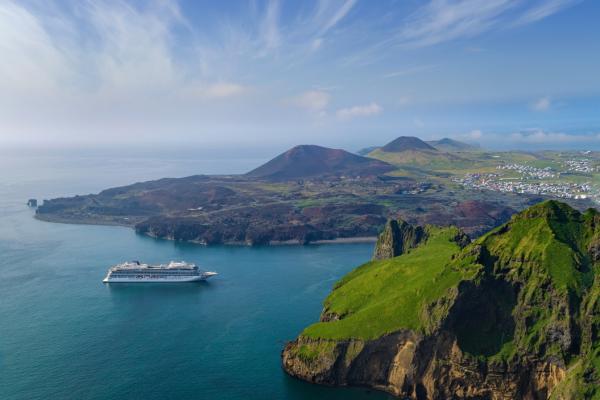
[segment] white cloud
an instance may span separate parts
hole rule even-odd
[[[536,111],[545,111],[549,110],[552,104],[552,102],[550,98],[546,96],[539,99],[535,101],[532,105],[532,109]]]
[[[536,22],[576,3],[578,0],[544,0],[529,2],[522,2],[518,0],[431,0],[426,4],[422,6],[405,20],[396,35],[386,41],[409,47],[417,47],[428,46],[457,39],[473,37],[495,28],[504,28],[508,26],[516,26],[515,21],[520,25]]]
[[[442,42],[464,37],[472,37],[489,29],[503,13],[515,5],[512,0],[461,0],[455,1],[433,0],[419,9],[409,18],[401,29],[397,39],[403,44],[418,47],[432,45]]]
[[[223,98],[235,96],[239,95],[245,92],[247,88],[241,85],[233,83],[227,82],[220,82],[211,85],[206,88],[205,93],[206,97],[213,98]]]
[[[345,2],[330,15],[319,31],[319,36],[324,34],[331,29],[341,21],[350,11],[354,6],[356,4],[356,0],[346,0]],[[326,3],[332,3],[334,2],[321,0],[320,4],[321,10]]]
[[[307,109],[311,111],[322,111],[329,105],[331,97],[329,93],[325,91],[319,90],[311,90],[303,93],[292,99],[291,98],[291,103],[299,107]]]
[[[471,130],[466,136],[470,139],[477,140],[482,138],[483,134],[484,133],[480,130]]]
[[[68,79],[69,75],[73,73],[73,66],[65,55],[64,51],[57,47],[39,19],[15,3],[3,2],[0,5],[0,46],[3,62],[0,62],[0,98],[4,96],[11,97],[10,92],[32,93],[49,92],[58,88],[58,81]]]
[[[168,90],[181,83],[182,69],[175,60],[172,45],[173,28],[185,26],[177,6],[169,2],[153,2],[149,8],[138,9],[123,3],[106,4],[102,3],[89,3],[89,7],[85,8],[85,20],[98,38],[92,45],[93,49],[77,48],[73,50],[78,54],[88,57],[92,73],[96,73],[103,90],[116,91],[127,94],[160,90]]]
[[[504,147],[512,145],[533,145],[537,147],[571,144],[587,144],[600,142],[600,134],[571,134],[563,132],[549,132],[537,128],[509,133],[484,133],[480,130],[475,130],[456,136],[460,139],[467,140],[481,140],[487,143]]]
[[[71,8],[62,6],[60,1],[36,1],[0,0],[0,139],[28,137],[35,141],[60,137],[66,141],[82,138],[105,140],[154,136],[164,138],[164,132],[179,131],[182,138],[191,132],[210,131],[213,126],[227,126],[235,135],[246,128],[246,121],[259,121],[261,128],[270,123],[279,125],[275,131],[290,121],[310,121],[295,110],[277,108],[290,89],[290,76],[299,83],[317,76],[327,85],[342,85],[357,72],[340,68],[339,60],[356,50],[367,50],[384,37],[391,37],[390,45],[426,45],[469,36],[500,25],[512,16],[529,15],[524,21],[539,20],[573,3],[555,0],[524,2],[513,0],[435,0],[417,3],[417,11],[405,19],[395,13],[401,7],[364,7],[370,18],[354,18],[362,5],[355,0],[322,0],[291,7],[278,0],[245,3],[235,8],[207,10],[206,24],[192,24],[180,13],[178,0],[149,0],[144,2],[108,1],[84,1]],[[314,88],[285,102],[305,109],[314,115],[329,115],[343,119],[380,114],[383,108],[375,103],[340,109],[331,105],[333,88]],[[388,78],[412,74],[429,67],[409,64],[404,68],[385,70]],[[401,93],[419,93],[417,88],[401,88],[389,102],[390,106],[403,106],[412,100]],[[358,87],[347,87],[343,95],[356,99]],[[230,120],[233,109],[240,118],[235,123]],[[383,56],[394,53],[385,48],[378,55]],[[366,72],[382,75],[380,67]],[[393,63],[377,66],[388,69]],[[552,89],[552,93],[558,96],[561,91]]]
[[[463,140],[467,142],[473,142],[482,140],[487,141],[491,141],[497,136],[493,134],[484,134],[482,130],[478,129],[475,129],[468,132],[455,135],[454,137],[458,140]]]
[[[407,96],[401,96],[399,97],[397,102],[398,106],[405,106],[411,103],[412,99],[411,97],[406,95]]]
[[[315,52],[319,50],[325,41],[325,37],[339,24],[343,21],[355,5],[358,0],[347,0],[339,1],[319,0],[316,5],[312,13],[291,29],[288,29],[287,35],[289,39],[293,41],[305,37],[308,42],[307,49],[311,52]],[[296,57],[304,58],[304,56],[301,51]]]
[[[365,117],[372,116],[380,114],[384,109],[376,103],[372,102],[372,103],[365,105],[354,106],[349,108],[345,108],[337,110],[336,115],[339,119],[345,120],[357,117]]]
[[[423,71],[431,69],[435,67],[434,65],[422,65],[420,66],[415,66],[402,69],[391,72],[384,75],[382,76],[385,78],[391,78],[415,74]]]
[[[529,24],[541,20],[581,1],[582,0],[546,0],[540,2],[523,13],[514,23],[515,26]]]
[[[585,135],[569,134],[561,132],[546,132],[542,130],[531,130],[533,131],[516,132],[509,135],[509,140],[515,142],[537,144],[562,143],[584,142],[593,141],[599,139],[595,136]]]
[[[315,51],[319,49],[322,45],[323,43],[323,39],[321,38],[317,38],[312,41],[311,46],[312,50]]]
[[[278,23],[279,17],[279,0],[270,0],[267,6],[263,22],[261,28],[261,34],[264,42],[265,50],[270,50],[279,47],[281,43],[281,40]]]

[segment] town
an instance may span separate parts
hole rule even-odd
[[[582,159],[578,160],[567,160],[564,164],[567,170],[571,172],[586,173],[592,173],[598,171],[598,167],[592,165],[591,160],[587,159]]]
[[[518,172],[529,178],[539,179],[552,178],[556,177],[556,173],[549,167],[542,169],[520,164],[507,164],[498,166],[497,169],[502,170],[513,170]]]
[[[593,187],[590,182],[572,182],[565,179],[560,180],[561,172],[555,170],[550,167],[538,168],[526,165],[512,163],[497,166],[498,173],[469,173],[461,177],[456,177],[451,180],[467,188],[524,194],[546,195],[558,198],[573,199],[599,199],[598,190]],[[567,172],[572,173],[587,174],[597,171],[596,167],[587,159],[567,160],[563,164]],[[516,171],[520,176],[505,174],[504,171]]]

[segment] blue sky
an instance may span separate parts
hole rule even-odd
[[[201,1],[82,1],[2,0],[0,4],[0,143],[49,143],[56,146],[126,143],[193,145],[208,146],[285,147],[304,142],[351,149],[384,143],[400,135],[413,135],[428,139],[449,136],[498,148],[600,148],[600,2],[589,0],[477,0]]]

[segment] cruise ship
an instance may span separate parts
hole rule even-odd
[[[217,275],[217,272],[212,272],[200,270],[195,264],[184,262],[178,262],[172,261],[168,264],[152,265],[140,263],[139,261],[132,261],[119,264],[109,268],[106,276],[102,281],[106,283],[121,282],[159,282],[163,283],[204,281],[213,276]]]

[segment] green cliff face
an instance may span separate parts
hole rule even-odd
[[[321,321],[306,328],[297,340],[288,344],[283,353],[284,368],[291,374],[313,382],[342,385],[367,385],[413,399],[482,398],[573,399],[600,398],[600,229],[600,215],[594,209],[581,213],[560,202],[550,201],[534,206],[516,215],[507,223],[465,246],[467,241],[457,228],[429,228],[420,229],[392,222],[388,224],[377,245],[374,260],[354,270],[337,283],[325,302]]]
[[[412,248],[414,248],[427,239],[428,234],[426,230],[419,226],[415,227],[401,220],[389,220],[383,231],[378,238],[373,257],[374,260],[388,259],[399,256]]]

